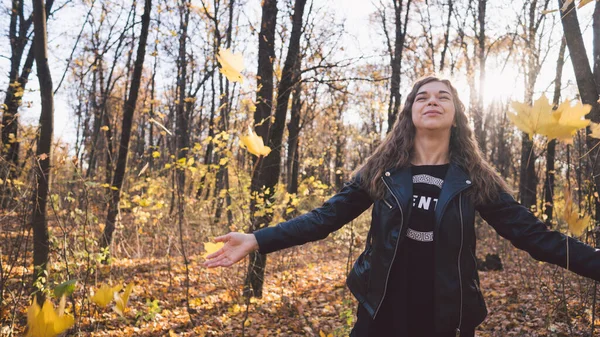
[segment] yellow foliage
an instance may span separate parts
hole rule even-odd
[[[247,149],[251,153],[257,156],[267,156],[271,151],[270,147],[264,145],[263,139],[259,136],[253,132],[253,131],[250,127],[248,135],[240,137],[241,145]]]
[[[119,315],[123,316],[128,303],[129,297],[133,289],[134,282],[130,282],[127,286],[122,296],[117,293],[119,292],[114,292],[115,305],[113,308]]]
[[[26,337],[54,337],[68,329],[74,324],[74,320],[73,316],[64,313],[64,309],[66,301],[64,295],[62,295],[57,313],[55,310],[53,305],[50,300],[45,300],[41,308],[37,303],[37,299],[34,298],[33,302],[29,308],[27,314],[27,321],[28,329]]]
[[[563,215],[563,219],[568,223],[569,229],[573,235],[578,236],[582,235],[584,231],[588,228],[591,223],[592,219],[590,215],[585,215],[581,217],[579,213],[574,209],[574,202],[572,201],[571,192],[569,189],[565,189],[565,205]]]
[[[106,307],[112,300],[114,296],[114,293],[118,292],[122,287],[120,284],[112,287],[107,284],[102,284],[98,290],[94,294],[90,299],[96,304],[101,307]]]
[[[217,251],[223,247],[225,243],[221,242],[216,243],[208,242],[206,243],[204,243],[204,248],[206,252],[203,256],[204,257]]]
[[[333,337],[333,334],[331,333],[326,335],[322,330],[320,330],[319,335],[321,337]]]
[[[595,0],[581,0],[578,5],[578,9],[594,1]]]
[[[233,54],[229,49],[220,49],[217,55],[217,59],[221,66],[220,71],[229,81],[234,82],[238,82],[243,83],[243,77],[241,71],[245,68],[242,53],[237,53]]]
[[[582,105],[581,102],[571,107],[571,103],[568,99],[563,103],[554,111],[546,96],[544,94],[534,102],[533,106],[523,103],[515,101],[511,102],[511,106],[515,112],[509,112],[507,116],[519,129],[528,134],[531,140],[533,134],[538,134],[546,136],[550,139],[557,139],[568,144],[572,143],[572,137],[579,129],[583,128],[589,124],[590,120],[585,119],[585,115],[590,111],[591,105]]]
[[[592,122],[590,126],[591,133],[587,136],[594,138],[600,139],[600,123],[594,123]]]

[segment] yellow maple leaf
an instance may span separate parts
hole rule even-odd
[[[583,105],[579,103],[573,106],[569,100],[564,101],[554,112],[546,96],[543,95],[534,102],[533,106],[523,103],[515,101],[511,102],[512,107],[517,113],[509,112],[507,115],[512,122],[521,130],[527,133],[531,139],[534,134],[544,135],[550,139],[556,139],[571,145],[573,141],[572,137],[578,130],[586,126],[591,122],[584,117],[591,109],[590,105]]]
[[[39,306],[35,297],[27,313],[27,321],[28,329],[26,337],[54,337],[68,329],[74,324],[74,320],[73,316],[64,313],[64,309],[66,301],[65,297],[63,294],[59,305],[58,312],[54,311],[54,306],[50,300],[46,299],[41,308]]]
[[[586,215],[580,216],[579,212],[574,209],[574,204],[572,200],[571,193],[570,189],[565,189],[565,205],[563,215],[563,219],[568,223],[569,229],[573,235],[578,236],[582,235],[584,231],[588,228],[591,223],[592,219],[590,215]]]
[[[271,151],[270,147],[264,145],[263,139],[259,136],[253,132],[253,131],[249,126],[249,131],[248,135],[240,137],[241,145],[247,149],[251,153],[257,156],[267,156]]]
[[[112,300],[114,296],[114,293],[119,291],[123,287],[120,284],[113,287],[107,284],[102,284],[98,290],[94,294],[90,299],[96,304],[101,307],[106,307]]]
[[[544,10],[540,13],[543,15],[546,15],[550,13],[557,12],[558,10],[559,9],[554,9],[552,10]]]
[[[581,0],[578,5],[578,9],[594,1],[595,0]]]
[[[511,106],[515,111],[517,113],[509,112],[507,114],[508,118],[521,130],[529,135],[530,139],[542,129],[546,127],[550,124],[555,124],[556,122],[552,115],[552,108],[546,96],[544,95],[535,101],[533,106],[517,101],[512,101]]]
[[[585,105],[578,103],[572,106],[570,101],[566,100],[554,111],[553,116],[557,122],[555,125],[550,125],[540,133],[546,135],[550,140],[555,138],[568,144],[572,144],[573,140],[572,136],[579,130],[589,125],[590,120],[585,119],[585,115],[588,114],[591,109],[591,105]]]
[[[328,334],[325,334],[321,329],[319,332],[319,336],[322,337],[333,337],[333,334],[332,333]]]
[[[593,121],[590,125],[590,127],[591,133],[587,136],[594,138],[600,139],[600,123],[593,123]]]
[[[241,71],[245,68],[242,54],[238,52],[238,53],[233,54],[230,49],[223,49],[219,48],[219,51],[217,55],[217,59],[221,66],[219,70],[229,81],[243,83],[243,77]]]
[[[224,243],[222,242],[215,243],[209,242],[205,243],[204,244],[204,248],[206,252],[203,256],[205,259],[206,257],[206,256],[215,252],[222,248],[224,245]]]
[[[123,316],[128,303],[129,297],[132,291],[134,283],[130,282],[125,289],[125,290],[122,296],[117,292],[114,293],[115,305],[113,308],[119,315]]]

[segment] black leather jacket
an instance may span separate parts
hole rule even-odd
[[[569,269],[578,274],[600,281],[600,250],[557,232],[551,231],[527,209],[518,203],[507,193],[501,193],[496,201],[476,207],[469,198],[463,195],[472,185],[470,178],[460,167],[451,163],[443,184],[435,211],[434,243],[435,247],[435,314],[436,330],[441,331],[456,330],[459,336],[461,327],[476,327],[486,318],[487,310],[480,288],[475,256],[476,240],[474,227],[475,211],[503,237],[511,241],[513,245],[528,252],[535,259],[566,267],[567,251],[566,239],[569,240]],[[300,216],[272,227],[265,228],[254,232],[262,254],[324,238],[361,214],[372,205],[372,222],[364,252],[359,256],[347,278],[347,285],[352,293],[373,318],[377,315],[388,287],[388,279],[396,251],[406,235],[412,204],[412,176],[410,168],[402,168],[385,172],[381,179],[387,190],[384,199],[374,201],[359,185],[360,176],[356,177],[320,207]]]

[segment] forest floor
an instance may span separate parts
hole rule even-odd
[[[110,280],[112,284],[135,282],[126,314],[122,317],[109,308],[99,309],[85,301],[70,335],[95,336],[324,336],[347,336],[355,320],[356,302],[344,284],[348,268],[359,252],[356,248],[350,253],[348,245],[337,239],[328,238],[322,241],[270,254],[268,258],[263,297],[246,302],[242,294],[242,286],[247,266],[245,262],[226,269],[208,269],[201,267],[203,257],[199,255],[190,258],[189,268],[190,288],[186,289],[186,270],[181,258],[161,259],[115,259],[110,267],[104,265],[97,274],[96,284]],[[552,265],[535,262],[529,255],[514,248],[505,240],[499,238],[492,232],[480,236],[478,258],[489,252],[499,252],[505,267],[500,271],[480,271],[481,286],[489,311],[487,319],[477,328],[477,336],[591,336],[591,328],[594,282]],[[1,334],[9,332],[8,325],[16,327],[12,332],[19,336],[24,330],[27,303],[22,303],[16,311],[4,307]],[[594,335],[600,335],[600,310],[596,310]],[[73,300],[66,308],[72,311]],[[565,299],[568,306],[565,312]]]

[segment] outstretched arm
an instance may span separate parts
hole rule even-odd
[[[555,231],[550,230],[524,206],[515,201],[513,197],[506,192],[502,192],[496,201],[477,207],[477,209],[484,220],[494,228],[498,234],[507,239],[516,247],[526,251],[537,260],[552,263],[568,269],[578,274],[595,280],[600,281],[600,250],[587,245],[576,239]]]
[[[215,242],[225,242],[224,246],[216,252],[207,256],[207,260],[203,265],[207,267],[230,266],[243,258],[252,251],[258,249],[261,254],[265,254],[311,241],[322,239],[352,220],[368,209],[373,202],[368,193],[361,188],[359,182],[358,177],[346,183],[344,187],[321,206],[295,218],[281,223],[274,227],[268,227],[258,230],[251,234],[238,233],[234,232],[215,238]]]
[[[206,256],[206,260],[202,265],[209,268],[221,266],[224,267],[228,267],[239,261],[251,252],[258,249],[258,244],[254,235],[255,234],[248,234],[236,232],[231,232],[225,235],[217,237],[213,240],[216,242],[223,242],[226,244],[217,251]]]

